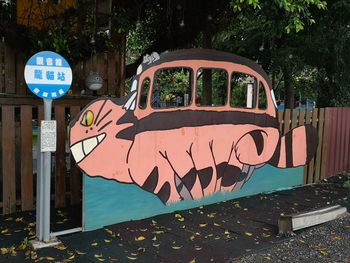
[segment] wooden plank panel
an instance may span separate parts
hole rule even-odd
[[[21,94],[23,95],[27,93],[27,87],[25,83],[24,76],[24,71],[25,63],[22,57],[17,57],[16,66],[16,94]]]
[[[21,106],[21,205],[22,211],[31,210],[33,209],[33,172],[32,161],[33,157],[32,150],[32,106],[23,105],[25,106]]]
[[[305,124],[310,124],[311,122],[311,118],[312,114],[310,110],[307,110],[305,116]],[[304,184],[308,183],[308,177],[309,165],[308,165],[304,167]]]
[[[297,127],[298,109],[297,111],[297,109],[293,109],[292,114],[292,115],[291,129],[295,129],[293,128]]]
[[[283,121],[284,110],[278,110],[278,114],[279,130],[282,135]]]
[[[346,108],[341,108],[341,113],[342,111],[341,118],[341,131],[340,129],[341,145],[339,163],[339,172],[344,172],[346,169],[346,162],[344,161],[345,159],[345,154],[346,132]]]
[[[44,120],[44,109],[43,105],[39,105],[41,106],[38,106],[38,123],[40,127],[41,120]]]
[[[341,137],[342,123],[341,118],[342,120],[342,113],[341,108],[336,108],[337,113],[337,117],[336,132],[336,147],[334,153],[335,151],[335,159],[334,161],[335,165],[334,170],[334,174],[339,173],[341,169],[340,168],[341,150]]]
[[[324,128],[322,140],[321,161],[321,167],[320,172],[321,177],[320,178],[321,180],[327,177],[328,169],[328,139],[329,135],[330,115],[330,108],[325,108],[324,124]]]
[[[315,169],[315,173],[314,182],[318,182],[320,180],[321,176],[321,168],[322,150],[323,142],[324,126],[325,110],[324,108],[320,108],[319,110],[318,127],[318,145],[316,155]]]
[[[283,134],[285,135],[290,129],[290,111],[291,113],[290,109],[285,109],[284,114],[284,123]]]
[[[345,148],[344,157],[345,169],[348,173],[350,170],[350,108],[346,108],[345,117],[346,128],[345,129]]]
[[[104,82],[102,87],[98,92],[99,95],[103,95],[107,93],[107,79],[106,81],[107,75],[106,60],[105,53],[103,53],[97,55],[96,64],[97,71],[100,75]]]
[[[55,108],[55,118],[57,122],[57,146],[55,156],[55,207],[64,207],[66,204],[65,194],[66,190],[65,183],[66,172],[65,151],[66,128],[65,117],[65,107],[61,105],[57,105]]]
[[[16,79],[15,60],[15,54],[12,48],[11,48],[7,45],[6,44],[5,51],[5,92],[8,93],[14,94],[15,92]]]
[[[71,205],[73,205],[80,204],[82,199],[82,174],[79,168],[78,168],[72,155],[70,155],[70,182],[71,190],[70,188],[71,198]],[[70,107],[70,113],[72,120],[77,116],[80,111],[80,107],[78,106],[74,106]]]
[[[16,200],[15,167],[15,127],[14,110],[14,106],[2,106],[2,163],[3,185],[3,214],[7,214],[12,213],[16,211]]]
[[[313,157],[310,162],[308,166],[308,174],[307,181],[308,179],[308,184],[310,184],[314,182],[314,174],[315,158]],[[318,114],[318,110],[319,109],[315,108],[312,113],[312,125],[317,129]]]
[[[107,56],[108,66],[107,76],[108,82],[108,95],[116,95],[116,57],[116,53],[111,51],[109,51]]]
[[[336,145],[336,125],[337,121],[336,108],[330,108],[329,117],[330,121],[329,128],[328,149],[327,153],[328,157],[327,162],[327,177],[333,174],[335,169],[334,168],[334,157],[335,153],[334,153]]]
[[[3,39],[0,39],[0,93],[5,93],[5,85],[4,72],[4,68],[3,68],[5,64],[3,60],[4,47],[5,43],[4,44]]]
[[[305,112],[302,108],[299,113],[298,124],[298,126],[300,126],[304,125],[305,121]]]

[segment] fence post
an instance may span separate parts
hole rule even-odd
[[[14,110],[14,106],[2,106],[2,163],[3,185],[3,214],[7,214],[12,213],[16,211],[16,189],[15,178],[16,180],[15,171],[15,125]]]

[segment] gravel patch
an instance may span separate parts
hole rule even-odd
[[[336,263],[341,262],[346,263],[350,263],[350,215],[348,215],[333,221],[298,232],[297,235],[290,238],[270,248],[235,259],[231,262],[249,263],[270,262],[299,262],[316,263],[323,262]]]

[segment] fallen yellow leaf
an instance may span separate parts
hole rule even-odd
[[[173,246],[171,247],[175,250],[181,249],[183,247],[181,246]]]
[[[127,256],[128,259],[132,260],[136,260],[137,258],[138,257],[133,257]]]
[[[192,259],[192,260],[188,262],[191,263],[195,263],[196,262],[195,259],[196,258]]]
[[[245,232],[245,235],[250,236],[254,235],[253,234],[249,232]]]
[[[137,241],[141,241],[146,239],[145,238],[144,236],[140,236],[134,239]]]
[[[92,246],[97,246],[98,244],[99,243],[95,242],[90,245]]]
[[[201,227],[206,227],[208,225],[205,223],[201,224],[198,225]]]
[[[86,252],[82,252],[78,250],[75,250],[75,251],[78,255],[82,255],[86,254]]]
[[[105,244],[106,243],[110,243],[111,241],[112,240],[104,239]]]
[[[8,249],[6,248],[0,248],[1,254],[5,254],[8,253]]]

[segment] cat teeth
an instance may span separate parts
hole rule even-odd
[[[77,164],[81,161],[95,149],[104,139],[106,135],[107,134],[103,133],[97,136],[88,138],[79,142],[78,142],[71,146],[71,151],[76,162]]]

